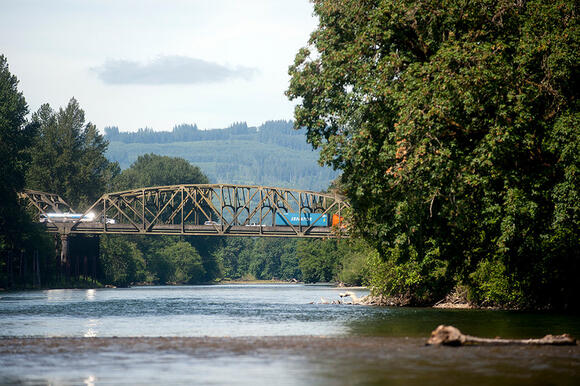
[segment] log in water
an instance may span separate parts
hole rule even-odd
[[[431,334],[431,336],[427,342],[428,345],[445,345],[450,346],[473,345],[552,345],[557,346],[576,345],[576,340],[568,334],[554,335],[549,334],[539,339],[513,339],[491,338],[482,338],[463,334],[460,330],[453,326],[439,325]]]

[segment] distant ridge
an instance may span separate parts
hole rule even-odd
[[[250,127],[244,122],[235,123],[224,129],[201,130],[194,124],[181,124],[174,127],[172,131],[157,131],[147,128],[132,132],[122,132],[116,127],[105,127],[105,137],[110,143],[107,156],[110,160],[118,162],[124,170],[140,155],[150,153],[184,158],[204,171],[212,182],[255,184],[324,191],[339,174],[329,168],[318,166],[318,153],[307,143],[304,130],[294,130],[292,121],[279,120],[266,122],[258,127]]]

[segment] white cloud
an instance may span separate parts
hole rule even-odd
[[[173,84],[189,84],[212,83],[220,82],[229,79],[239,78],[249,80],[257,73],[257,69],[243,66],[229,67],[200,59],[182,56],[162,56],[150,62],[142,64],[138,62],[122,60],[109,60],[101,66],[92,69],[105,84],[133,84],[150,85]]]
[[[294,105],[283,96],[289,80],[287,72],[297,50],[307,42],[309,34],[317,26],[309,0],[172,0],[168,1],[150,0],[31,0],[22,1],[0,0],[0,46],[9,63],[11,72],[19,78],[21,88],[32,112],[45,102],[56,108],[65,105],[72,96],[77,98],[87,117],[101,129],[106,126],[117,125],[123,130],[134,130],[145,126],[157,129],[169,129],[180,122],[197,123],[200,128],[223,128],[235,121],[246,121],[251,125],[258,125],[269,119],[291,119]],[[27,28],[22,28],[22,20],[26,20]]]

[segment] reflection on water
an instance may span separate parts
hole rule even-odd
[[[83,384],[84,384],[87,386],[95,386],[95,381],[96,383],[97,379],[95,376],[91,374],[83,380]]]
[[[86,331],[83,336],[92,338],[98,336],[97,331],[97,327],[99,323],[98,320],[94,319],[89,319],[86,324],[85,327]]]
[[[69,301],[79,297],[83,290],[62,289],[52,289],[44,291],[46,295],[46,300],[49,302],[56,302]]]
[[[85,292],[85,300],[90,301],[95,300],[96,296],[96,290],[94,289],[87,289]]]
[[[580,351],[578,347],[469,347],[462,348],[424,347],[424,341],[437,324],[454,324],[467,334],[519,338],[567,332],[580,337],[580,317],[550,314],[477,310],[444,310],[424,308],[385,308],[339,305],[315,304],[320,298],[336,300],[341,290],[326,286],[282,285],[229,285],[225,286],[158,287],[119,289],[34,291],[0,295],[0,384],[148,384],[171,383],[262,385],[271,384],[304,385],[396,384],[415,385],[456,383],[489,385],[518,384],[574,384],[580,373]]]

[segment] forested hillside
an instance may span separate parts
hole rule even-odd
[[[117,127],[105,128],[106,138],[110,143],[107,155],[111,161],[117,161],[124,170],[141,155],[149,153],[183,158],[202,169],[213,182],[268,185],[314,190],[325,190],[338,174],[331,169],[320,167],[317,162],[319,155],[306,142],[305,131],[292,129],[293,122],[287,121],[269,121],[258,127],[248,127],[246,123],[237,123],[225,129],[200,130],[194,125],[183,124],[175,127],[169,132],[156,132],[151,129],[141,129],[136,132],[120,132]]]

